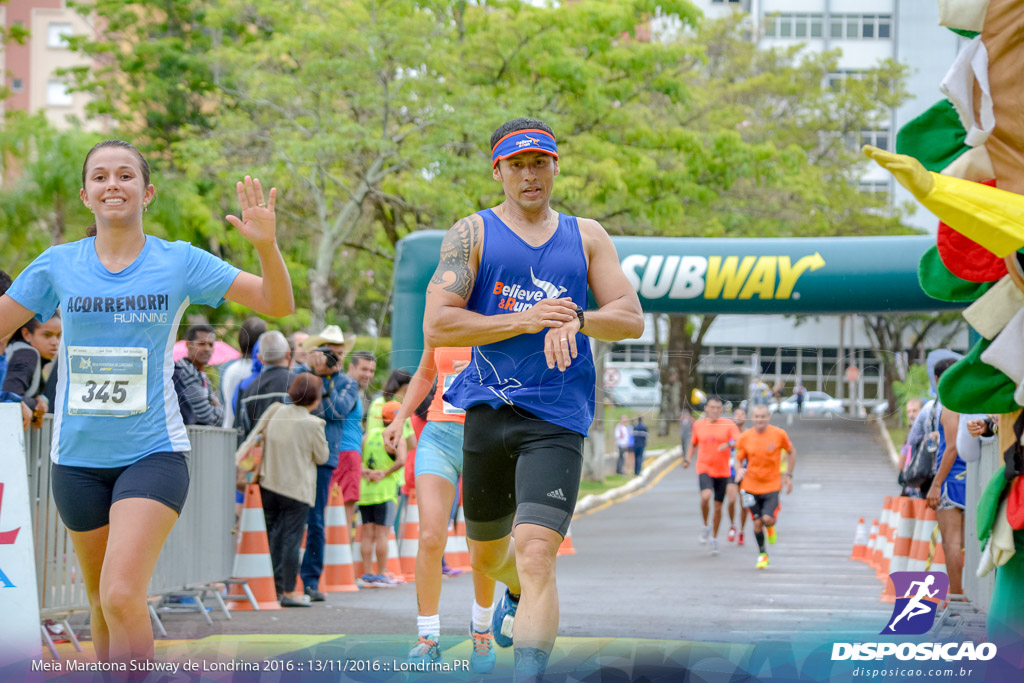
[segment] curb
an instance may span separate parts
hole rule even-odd
[[[578,501],[574,512],[573,519],[605,508],[615,503],[647,490],[663,478],[671,468],[681,460],[683,456],[681,446],[676,446],[663,452],[648,465],[643,468],[641,475],[633,479],[622,486],[604,492],[600,494],[591,494]]]
[[[888,452],[889,457],[893,466],[897,472],[903,471],[900,465],[900,457],[898,452],[895,448],[887,429],[882,418],[875,420],[869,420],[878,424],[878,429]]]

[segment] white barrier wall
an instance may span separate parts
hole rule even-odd
[[[31,674],[30,662],[41,658],[40,620],[33,541],[33,527],[31,522],[20,403],[0,404],[0,607],[4,615],[0,619],[0,680],[26,680],[42,678],[40,673]]]

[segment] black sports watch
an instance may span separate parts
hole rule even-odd
[[[581,331],[585,324],[584,310],[581,306],[577,304],[576,307],[576,313],[579,320]]]

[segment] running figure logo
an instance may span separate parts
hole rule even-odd
[[[880,634],[920,635],[928,632],[933,625],[938,604],[946,599],[949,586],[948,576],[941,572],[895,572],[890,575],[897,596],[890,621]]]

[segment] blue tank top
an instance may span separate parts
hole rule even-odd
[[[933,465],[933,473],[937,473],[944,453],[946,449],[946,440],[944,428],[939,420],[937,431],[939,434],[939,447]],[[966,463],[958,454],[946,478],[947,481],[952,481],[959,475],[966,471]],[[941,417],[941,406],[938,413]]]
[[[516,406],[546,421],[586,435],[594,417],[595,373],[589,338],[581,333],[576,336],[578,355],[564,372],[548,368],[544,354],[545,330],[532,334],[522,334],[502,341],[473,348],[471,362],[444,395],[444,399],[456,407],[467,409],[478,404]],[[500,315],[529,309],[542,299],[568,297],[585,308],[587,304],[587,265],[576,217],[559,214],[557,230],[545,244],[533,247],[517,235],[489,209],[478,213],[485,225],[480,265],[466,309],[485,315]]]

